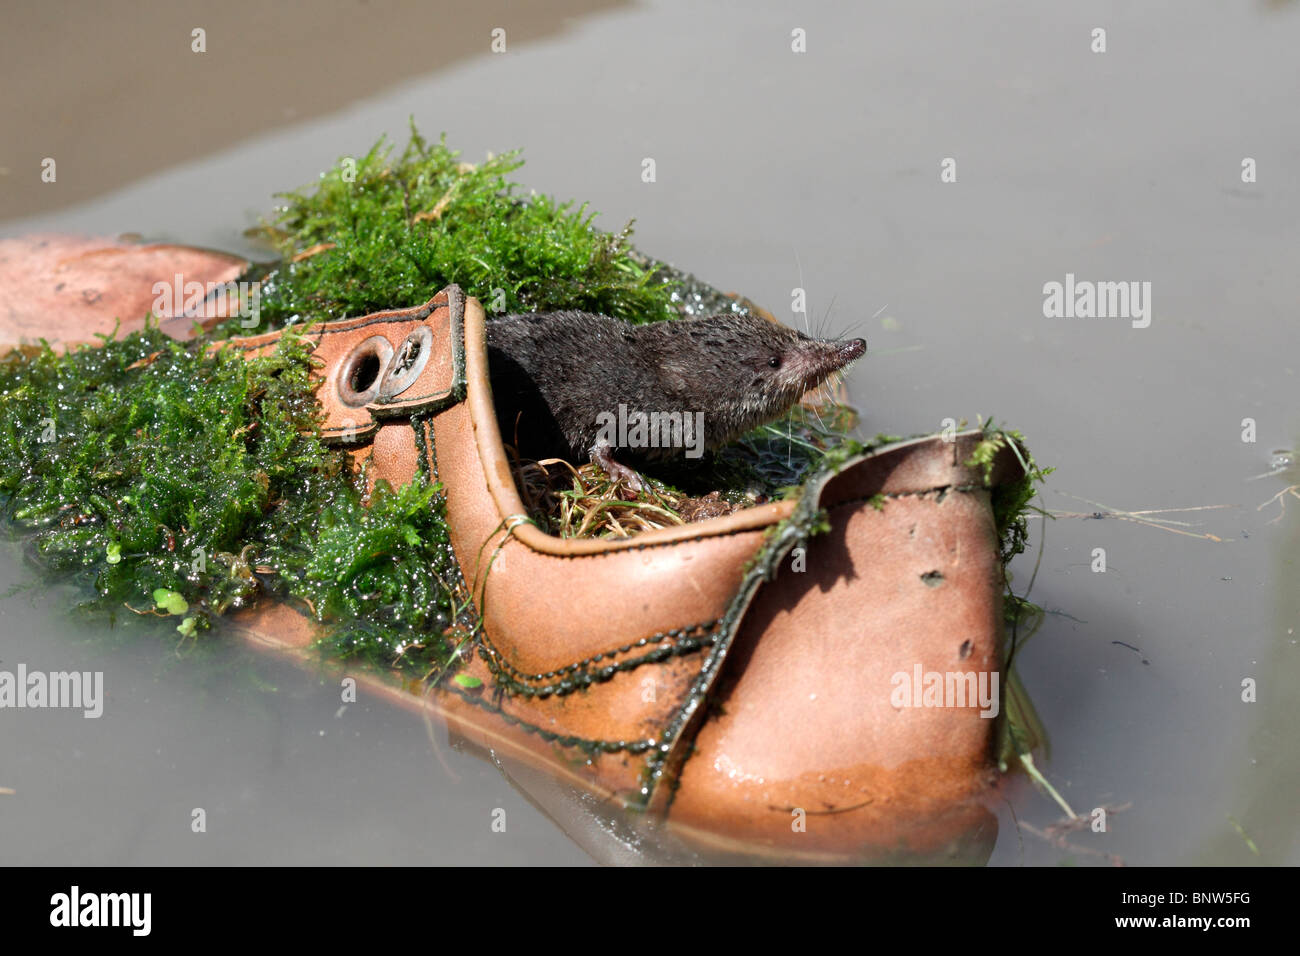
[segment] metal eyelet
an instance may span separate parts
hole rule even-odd
[[[420,325],[411,332],[398,348],[392,361],[389,365],[379,390],[379,401],[390,401],[410,388],[419,377],[427,364],[433,345],[433,333],[428,325]]]
[[[336,391],[341,403],[351,407],[362,407],[374,401],[380,390],[381,382],[390,364],[394,351],[393,347],[387,338],[381,335],[374,335],[359,343],[341,364],[336,381]]]

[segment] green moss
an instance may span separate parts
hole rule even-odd
[[[1009,566],[1012,559],[1026,550],[1028,543],[1028,518],[1036,512],[1046,520],[1048,513],[1033,504],[1041,485],[1055,469],[1040,467],[1025,446],[1023,437],[1019,431],[996,428],[991,420],[980,424],[984,435],[966,465],[983,468],[985,481],[992,482],[995,457],[1005,448],[1011,447],[1024,471],[1017,480],[1001,482],[993,488],[991,499],[1004,583],[1003,611],[1006,628],[1001,654],[1004,677],[1003,706],[998,718],[995,751],[999,768],[1004,772],[1013,769],[1022,770],[1064,806],[1063,802],[1035,765],[1032,754],[1036,750],[1049,748],[1049,736],[1016,669],[1016,654],[1041,626],[1044,610],[1025,595],[1015,593]]]
[[[965,464],[969,467],[983,468],[985,482],[991,484],[993,479],[992,469],[997,455],[1005,448],[1010,447],[1022,466],[1023,474],[1015,481],[1004,481],[993,488],[992,505],[1000,547],[1000,556],[1004,569],[1015,556],[1024,552],[1028,543],[1028,517],[1033,513],[1045,514],[1042,510],[1033,506],[1032,501],[1038,493],[1038,488],[1055,469],[1039,467],[1025,446],[1023,436],[1019,431],[996,428],[991,420],[980,423],[984,437]]]
[[[332,657],[360,660],[375,667],[398,666],[406,672],[422,676],[448,665],[455,644],[447,635],[476,625],[467,601],[468,593],[449,542],[441,487],[420,477],[395,490],[379,481],[367,507],[356,492],[334,496],[330,507],[300,517],[306,523],[302,539],[271,551],[271,555],[301,568],[288,587],[291,595],[306,600],[319,619],[334,622],[321,644]]]
[[[206,609],[203,619],[244,603],[253,590],[247,577],[230,574],[217,557],[253,542],[247,531],[265,517],[273,500],[318,473],[337,471],[337,465],[314,438],[316,407],[308,382],[307,347],[292,335],[277,354],[248,362],[232,351],[207,354],[201,345],[176,343],[151,328],[120,340],[59,355],[46,347],[32,357],[13,352],[0,367],[0,484],[11,519],[28,537],[33,552],[53,570],[81,571],[102,598],[150,608],[155,590],[174,591]]]
[[[333,625],[330,638],[339,653],[388,664],[400,659],[394,643],[424,642],[426,651],[399,662],[421,669],[447,656],[441,630],[449,624],[456,580],[435,491],[421,479],[395,493],[380,486],[368,510],[362,506],[362,482],[347,469],[343,454],[321,444],[308,345],[291,331],[274,353],[250,360],[231,350],[207,351],[202,343],[177,343],[153,328],[60,356],[47,347],[32,355],[12,352],[0,366],[0,484],[9,517],[34,559],[51,570],[75,574],[105,607],[126,605],[139,613],[184,618],[176,628],[183,638],[196,637],[226,612],[248,606],[264,592],[302,600]]]
[[[264,229],[283,263],[264,276],[260,303],[264,327],[278,327],[295,320],[341,317],[421,303],[453,281],[494,311],[517,312],[581,309],[641,322],[676,316],[671,304],[674,285],[653,274],[656,266],[633,254],[628,242],[632,223],[616,234],[594,229],[588,207],[543,196],[524,196],[508,175],[523,164],[516,151],[493,157],[476,166],[466,164],[442,141],[430,144],[412,126],[411,139],[396,159],[384,139],[358,160],[344,158],[312,187],[282,194],[285,203]],[[231,334],[241,334],[237,323],[230,324]]]

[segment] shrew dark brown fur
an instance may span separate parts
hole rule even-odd
[[[487,330],[492,387],[503,438],[528,458],[558,456],[581,462],[610,431],[601,427],[624,406],[628,413],[703,413],[703,447],[712,450],[783,414],[810,390],[866,352],[864,340],[832,341],[815,339],[759,316],[730,314],[636,325],[602,315],[568,311],[510,315],[488,321]],[[647,447],[610,441],[608,449],[623,459],[658,460],[684,455],[683,447]]]

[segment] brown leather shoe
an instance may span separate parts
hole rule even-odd
[[[984,848],[993,834],[992,819],[976,800],[986,785],[996,706],[923,706],[930,674],[956,689],[997,693],[1002,583],[988,487],[980,470],[965,465],[981,435],[977,432],[898,443],[864,456],[806,490],[803,501],[761,505],[721,518],[617,540],[558,540],[531,524],[517,492],[492,408],[482,307],[452,286],[422,307],[332,323],[318,330],[327,435],[356,442],[375,476],[399,485],[423,469],[444,484],[452,543],[484,622],[464,672],[483,681],[478,691],[447,682],[436,691],[437,707],[467,739],[547,771],[618,806],[646,809],[697,845],[749,855],[858,858],[896,852],[940,857],[962,842]],[[831,530],[802,543],[793,529],[818,506],[827,510]],[[1022,473],[1009,452],[995,463],[992,484]],[[242,342],[250,351],[273,347],[277,332]]]
[[[354,674],[369,691],[409,707],[436,711],[466,740],[485,749],[571,830],[628,830],[642,842],[648,827],[676,859],[681,844],[728,858],[981,860],[996,836],[996,821],[981,803],[991,775],[993,710],[956,694],[998,689],[1002,581],[988,489],[1023,473],[1010,449],[995,462],[990,478],[966,465],[980,433],[914,440],[878,449],[805,488],[803,497],[621,541],[556,539],[527,522],[493,415],[482,307],[452,286],[422,306],[317,326],[326,437],[371,460],[370,476],[401,484],[423,469],[445,485],[451,540],[484,622],[464,671],[483,682],[476,691],[452,683],[412,690],[375,674]],[[313,623],[285,605],[266,604],[235,622],[257,646],[316,664]],[[826,509],[830,530],[803,541],[799,531],[818,508]],[[250,353],[275,346],[279,332],[235,342]]]

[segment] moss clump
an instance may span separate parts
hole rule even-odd
[[[1049,748],[1049,737],[1014,664],[1018,651],[1040,626],[1044,615],[1043,609],[1024,596],[1014,592],[1009,566],[1011,560],[1026,550],[1028,543],[1028,517],[1035,512],[1047,517],[1046,512],[1032,504],[1040,486],[1054,469],[1040,467],[1025,446],[1023,437],[1019,431],[995,428],[991,420],[980,424],[984,435],[966,464],[972,467],[983,467],[985,482],[991,481],[994,461],[1003,448],[1010,447],[1022,465],[1023,473],[1017,480],[1003,482],[993,488],[991,501],[999,547],[1000,564],[1004,580],[1003,611],[1006,628],[1001,653],[1005,684],[1003,707],[998,718],[995,749],[997,763],[1001,771],[1022,770],[1064,805],[1056,791],[1036,767],[1032,754],[1036,750]]]
[[[986,483],[991,483],[993,464],[998,454],[1005,448],[1010,447],[1022,465],[1023,473],[1017,480],[1001,483],[993,489],[992,505],[999,541],[1001,562],[1004,569],[1014,557],[1024,552],[1028,543],[1028,516],[1034,512],[1044,513],[1030,504],[1038,492],[1038,488],[1055,469],[1039,467],[1025,446],[1023,436],[1019,431],[996,428],[991,420],[980,423],[984,436],[966,463],[970,467],[982,467]]]
[[[231,350],[208,355],[200,345],[177,343],[153,329],[59,356],[47,347],[32,355],[10,353],[0,370],[0,488],[6,496],[9,516],[29,537],[34,554],[53,569],[85,571],[100,597],[150,609],[154,590],[175,591],[197,608],[197,625],[205,628],[210,617],[245,604],[255,588],[251,572],[234,557],[258,541],[250,531],[265,519],[273,504],[300,486],[338,478],[340,464],[319,443],[313,431],[317,410],[309,381],[308,347],[292,334],[277,353],[248,362]]]
[[[327,653],[345,659],[359,659],[376,667],[395,666],[420,677],[448,665],[458,635],[475,625],[467,590],[449,541],[441,486],[419,477],[394,491],[380,481],[366,504],[352,485],[346,494],[335,495],[329,508],[301,517],[307,522],[302,539],[269,550],[272,560],[297,572],[289,586],[290,593],[307,601],[319,619],[335,622],[321,642]]]
[[[493,311],[518,312],[582,309],[640,322],[673,317],[673,285],[654,275],[654,267],[630,251],[631,224],[616,234],[594,229],[588,207],[543,196],[520,197],[520,187],[506,177],[523,164],[516,151],[493,157],[476,166],[465,163],[443,141],[429,143],[412,127],[410,141],[394,161],[391,147],[382,139],[359,160],[343,159],[311,188],[281,194],[286,201],[264,229],[282,260],[262,281],[261,313],[266,328],[309,318],[336,318],[420,303],[453,282]]]
[[[309,345],[290,331],[275,352],[249,360],[233,350],[208,351],[202,343],[177,343],[154,328],[60,355],[47,347],[33,353],[12,352],[0,365],[0,485],[9,517],[37,561],[52,570],[74,573],[94,590],[100,603],[170,618],[183,638],[194,638],[227,612],[250,605],[263,592],[300,598],[334,627],[330,639],[340,653],[392,664],[400,655],[373,646],[380,632],[422,649],[399,662],[423,670],[448,656],[442,632],[452,621],[458,581],[434,487],[421,479],[398,491],[377,487],[368,510],[362,506],[363,480],[348,469],[344,455],[321,444]]]

